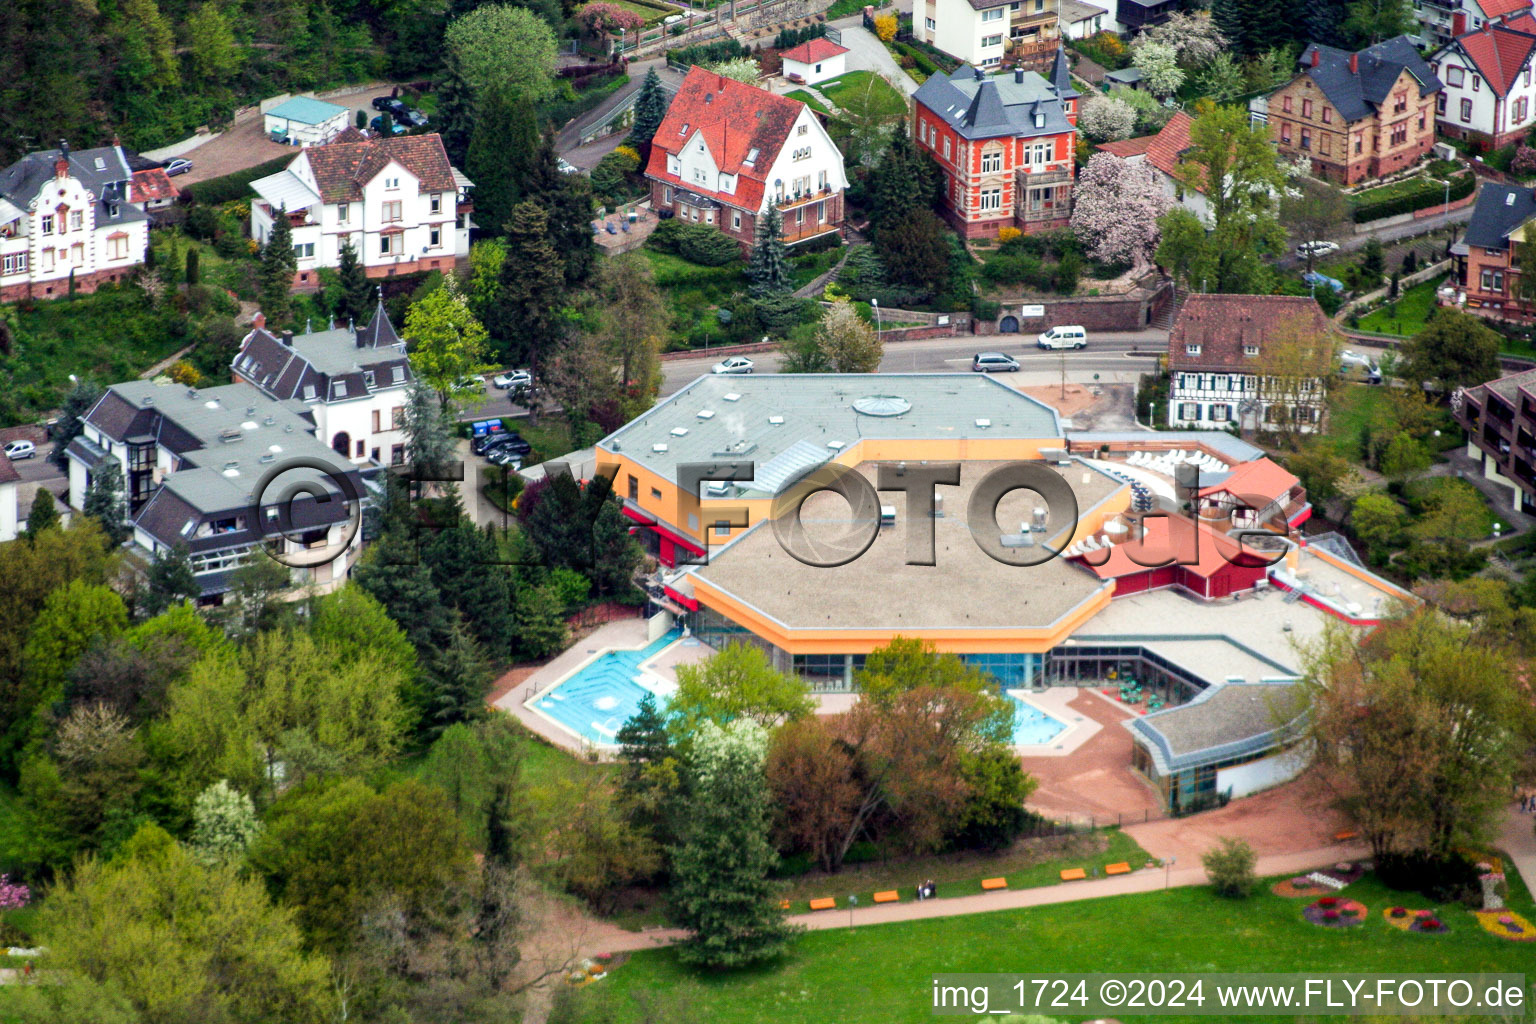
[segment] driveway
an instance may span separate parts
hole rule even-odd
[[[875,35],[860,25],[840,28],[842,45],[851,51],[845,62],[849,70],[871,70],[887,78],[908,96],[916,92],[918,86],[897,63],[890,53]]]
[[[237,172],[286,155],[295,156],[300,152],[298,148],[271,142],[264,133],[264,118],[258,113],[252,113],[239,121],[225,133],[182,155],[193,162],[193,169],[173,180],[179,187]],[[325,101],[354,110],[365,109],[370,119],[376,114],[371,107],[372,98],[389,95],[394,87],[387,85]]]

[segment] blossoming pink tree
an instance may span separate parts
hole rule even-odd
[[[10,883],[8,875],[0,875],[0,910],[18,909],[26,906],[30,900],[30,890],[26,885]]]
[[[620,30],[629,31],[637,29],[644,23],[644,18],[637,13],[607,2],[588,2],[576,11],[575,20],[582,26],[584,33],[595,41],[602,42],[609,39],[613,33]]]
[[[1142,161],[1130,162],[1109,153],[1100,153],[1090,157],[1075,187],[1071,226],[1090,257],[1105,263],[1130,263],[1136,273],[1140,273],[1149,267],[1159,240],[1158,220],[1172,205],[1171,198],[1165,194],[1152,168]]]

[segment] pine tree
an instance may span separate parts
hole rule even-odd
[[[26,533],[28,537],[34,538],[47,529],[59,529],[60,517],[53,493],[45,487],[40,487],[35,496],[27,518]]]
[[[475,106],[472,91],[459,73],[455,60],[449,60],[446,65],[445,75],[438,91],[438,104],[435,120],[435,129],[439,134],[450,161],[455,166],[466,166],[466,159],[475,122]]]
[[[898,131],[884,155],[869,174],[868,189],[870,200],[871,226],[877,233],[883,226],[896,222],[911,211],[930,207],[926,178],[922,164],[923,156],[912,144],[905,131]]]
[[[176,604],[186,601],[195,601],[201,594],[201,589],[192,568],[189,551],[185,545],[179,544],[168,550],[157,554],[147,573],[147,590],[140,605],[148,618],[157,616]]]
[[[127,509],[124,497],[124,484],[120,465],[115,458],[104,458],[94,472],[83,501],[83,513],[96,520],[101,526],[114,547],[122,544],[132,535],[132,529],[127,520]]]
[[[516,652],[521,658],[536,659],[553,656],[568,644],[569,632],[566,624],[564,602],[553,587],[547,586],[523,587],[516,592],[513,615],[516,637]]]
[[[274,216],[274,222],[260,256],[261,300],[268,325],[276,326],[287,321],[289,314],[289,297],[297,261],[293,249],[291,227],[284,207],[279,207]]]
[[[1307,42],[1339,47],[1346,45],[1347,40],[1344,30],[1344,24],[1348,16],[1347,3],[1343,0],[1309,0],[1302,10],[1302,21]]]
[[[48,456],[49,462],[57,469],[67,474],[69,466],[66,448],[83,430],[83,418],[102,396],[104,390],[97,384],[88,380],[78,380],[65,398],[59,417],[53,428],[54,449]]]
[[[505,90],[495,90],[480,98],[477,118],[468,144],[464,168],[466,174],[474,183],[475,219],[485,234],[501,235],[514,206],[524,195],[529,185],[540,146],[540,136],[533,106],[520,96]]]
[[[383,606],[394,621],[399,624],[419,653],[431,652],[444,642],[451,628],[448,615],[429,569],[417,547],[417,539],[402,531],[386,533],[352,573],[353,581]]]
[[[335,311],[338,321],[352,320],[357,327],[361,328],[370,316],[371,289],[357,251],[349,238],[343,241],[339,254],[338,277],[339,295]]]
[[[643,147],[648,147],[665,116],[669,103],[654,65],[648,71],[636,98],[631,131],[627,141],[645,157],[647,152]]]
[[[422,559],[429,567],[433,582],[447,608],[456,610],[463,616],[470,633],[493,662],[502,662],[508,657],[513,636],[509,582],[505,568],[498,566],[494,543],[465,517],[455,526],[439,531],[422,545]]]
[[[453,724],[472,721],[483,716],[491,673],[479,646],[462,616],[455,614],[445,647],[432,659],[426,725],[429,735],[435,735]]]
[[[187,254],[185,268],[185,281],[190,286],[194,286],[200,283],[200,263],[199,250],[195,247],[191,247]]]
[[[564,335],[564,326],[560,312],[566,296],[566,279],[562,255],[551,238],[549,217],[544,208],[533,202],[522,202],[513,207],[505,226],[506,255],[501,272],[501,301],[493,308],[494,315],[485,325],[493,337],[506,340],[511,363],[532,366],[536,377],[546,358],[554,353]]]
[[[597,249],[591,228],[595,205],[588,175],[563,173],[560,169],[552,135],[546,134],[541,138],[522,197],[540,205],[548,215],[547,232],[561,257],[567,286],[574,289],[587,284],[596,269]]]
[[[711,968],[741,967],[780,956],[794,930],[787,925],[777,904],[780,887],[769,878],[779,859],[769,837],[771,802],[762,766],[767,740],[762,728],[747,720],[735,721],[728,730],[706,721],[694,737],[695,789],[689,801],[684,840],[672,850],[672,895],[675,920],[692,934],[677,949],[683,962]]]
[[[753,296],[760,297],[792,291],[792,280],[782,233],[782,217],[776,205],[771,202],[766,214],[758,219],[753,247],[747,271]]]

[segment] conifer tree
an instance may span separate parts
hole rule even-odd
[[[147,573],[148,588],[140,605],[147,618],[157,616],[176,604],[186,601],[194,601],[201,595],[201,589],[192,568],[189,551],[185,545],[179,544],[168,550],[157,554]]]
[[[459,722],[467,722],[483,716],[485,708],[485,698],[490,681],[490,671],[480,648],[462,616],[455,615],[445,647],[432,661],[430,668],[430,692],[426,725],[429,734],[434,735]]]
[[[29,538],[34,538],[45,530],[59,528],[60,518],[53,493],[45,487],[40,487],[35,496],[27,518],[26,533]]]
[[[648,71],[636,98],[632,126],[627,143],[641,150],[642,158],[646,151],[640,147],[649,146],[664,117],[669,104],[654,65]]]
[[[269,325],[276,326],[286,321],[289,315],[289,297],[297,261],[293,250],[292,233],[285,207],[281,207],[275,212],[273,225],[261,253],[260,267],[262,311]]]
[[[339,324],[351,319],[360,329],[371,316],[371,289],[358,253],[349,238],[343,241],[339,254],[338,281],[340,292],[335,312]]]
[[[792,291],[792,281],[782,234],[782,217],[776,205],[770,202],[767,212],[757,222],[754,243],[747,271],[753,295],[759,297]]]
[[[468,145],[464,167],[466,175],[474,182],[475,220],[485,233],[501,235],[513,207],[524,195],[540,145],[540,136],[533,106],[522,97],[503,89],[496,89],[479,98],[478,113]]]
[[[549,213],[538,203],[526,201],[515,205],[505,225],[506,256],[501,274],[501,298],[487,327],[492,336],[509,341],[508,356],[511,362],[532,366],[536,370],[556,348],[564,333],[560,312],[566,293],[566,280],[562,255],[551,238]]]
[[[120,464],[113,458],[106,458],[101,461],[92,475],[92,480],[83,500],[83,512],[100,524],[114,547],[123,543],[131,536],[132,529],[127,520],[128,513],[124,496],[124,487]]]

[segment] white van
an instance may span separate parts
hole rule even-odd
[[[1086,344],[1086,332],[1082,326],[1056,326],[1038,336],[1038,346],[1043,349],[1083,349]]]

